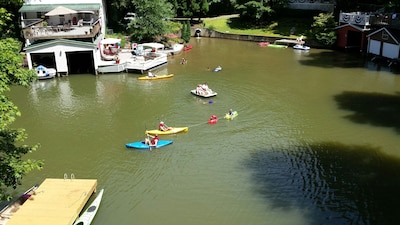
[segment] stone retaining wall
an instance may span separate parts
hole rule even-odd
[[[276,40],[281,39],[288,39],[297,40],[294,38],[270,37],[266,36],[251,35],[247,35],[235,34],[225,33],[213,30],[210,30],[206,28],[191,28],[191,36],[195,37],[198,35],[201,37],[219,38],[226,39],[238,40],[243,41],[264,42],[268,42],[272,43]],[[308,38],[306,41],[306,45],[315,48],[322,48],[325,46],[323,46],[314,40],[310,40]]]

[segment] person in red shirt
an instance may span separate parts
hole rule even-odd
[[[154,136],[147,134],[147,138],[145,140],[145,144],[151,146],[157,146],[159,139],[157,134]]]
[[[159,130],[162,131],[167,131],[172,129],[166,125],[162,120],[159,124]]]

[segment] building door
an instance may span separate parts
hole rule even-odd
[[[66,56],[67,60],[69,74],[95,74],[94,62],[93,51],[82,51],[78,52],[66,52]]]

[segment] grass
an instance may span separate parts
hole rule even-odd
[[[298,17],[294,18],[282,17],[272,21],[267,24],[256,26],[253,24],[247,24],[240,21],[238,17],[217,17],[215,18],[207,18],[203,19],[205,28],[221,32],[234,34],[255,35],[263,36],[280,37],[296,38],[302,35],[306,37],[311,27],[312,22],[312,18],[305,17],[301,18]],[[295,29],[293,34],[290,33],[293,26]]]

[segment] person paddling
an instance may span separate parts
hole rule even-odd
[[[145,138],[145,144],[150,146],[151,147],[156,147],[158,143],[159,139],[157,134],[154,136],[147,134],[147,138]]]
[[[168,131],[172,129],[173,128],[168,127],[162,120],[159,124],[159,130],[162,131]]]

